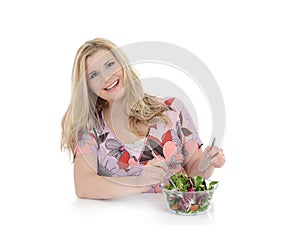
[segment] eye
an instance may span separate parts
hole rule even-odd
[[[96,72],[92,72],[90,75],[90,79],[92,79],[96,77],[96,76],[100,74]]]
[[[108,68],[112,67],[115,63],[116,62],[112,61],[107,64],[107,68]]]

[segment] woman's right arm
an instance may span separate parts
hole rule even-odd
[[[166,179],[167,173],[167,167],[165,162],[160,160],[155,159],[151,161],[143,167],[143,171],[142,175],[138,176],[115,177],[111,177],[99,176],[96,171],[97,165],[97,160],[95,156],[91,154],[83,154],[75,157],[74,164],[74,175],[75,189],[77,197],[81,198],[96,199],[110,199],[118,197],[130,195],[139,193],[146,192],[150,189],[151,185],[158,184],[162,182]]]

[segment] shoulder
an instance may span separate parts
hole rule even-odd
[[[74,156],[80,155],[83,154],[95,154],[97,150],[98,147],[97,138],[94,132],[92,131],[82,131],[82,130],[78,132],[76,140],[76,145],[74,151]]]

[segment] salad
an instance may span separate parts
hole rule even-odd
[[[169,184],[167,185],[162,184],[162,189],[169,207],[171,211],[180,214],[197,214],[205,212],[209,207],[212,196],[214,191],[217,187],[218,181],[210,181],[205,179],[200,176],[193,177],[183,173],[178,173],[171,176],[169,180]]]

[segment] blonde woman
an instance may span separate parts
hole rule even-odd
[[[222,148],[214,147],[211,151],[209,145],[203,152],[201,148],[202,144],[188,111],[180,100],[176,98],[160,98],[144,93],[141,83],[136,73],[129,64],[126,57],[117,46],[110,41],[102,38],[86,41],[79,49],[76,55],[73,66],[71,98],[70,103],[62,120],[62,132],[61,147],[68,150],[74,157],[74,179],[76,195],[80,198],[101,199],[108,199],[145,192],[159,192],[159,184],[164,181],[171,175],[178,172],[185,172],[190,175],[204,175],[203,162],[211,157],[210,165],[207,172],[207,179],[213,172],[214,168],[221,168],[225,162]]]

